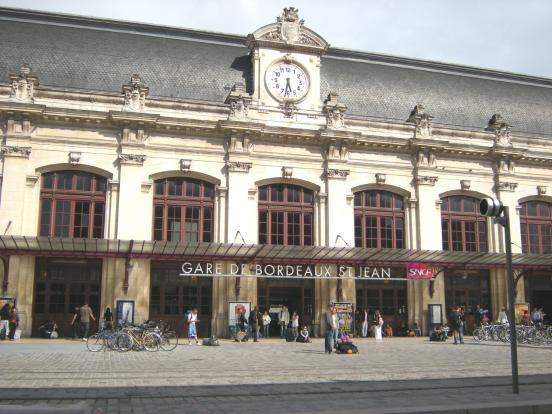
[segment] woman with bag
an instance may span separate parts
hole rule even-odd
[[[382,318],[379,310],[376,310],[375,315],[375,322],[376,320],[375,329],[375,339],[378,341],[382,341],[382,330],[383,324],[384,322]]]

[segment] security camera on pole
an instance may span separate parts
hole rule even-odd
[[[497,222],[504,227],[507,271],[508,303],[508,314],[510,333],[511,357],[513,393],[518,394],[519,392],[518,370],[517,351],[517,342],[514,307],[514,287],[512,263],[511,240],[510,232],[509,211],[508,207],[503,205],[500,200],[489,198],[481,199],[480,206],[480,213],[486,216],[495,217]]]

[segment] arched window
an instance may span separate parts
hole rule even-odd
[[[200,180],[188,178],[167,178],[155,181],[153,239],[155,240],[205,242],[213,242],[214,185]]]
[[[443,250],[462,251],[470,251],[485,252],[488,250],[487,243],[487,238],[486,217],[479,214],[479,200],[474,197],[460,196],[452,196],[443,198],[441,208]]]
[[[373,190],[358,192],[354,194],[354,211],[355,247],[376,248],[404,248],[404,205],[402,196],[387,191]]]
[[[289,245],[313,245],[313,228],[314,198],[313,191],[296,185],[282,184],[274,184],[259,187],[259,243],[264,244]]]
[[[104,226],[106,191],[106,178],[86,172],[68,171],[61,171],[43,174],[42,179],[40,221],[40,236],[49,236],[79,238],[104,238]]]
[[[552,211],[551,204],[543,201],[529,201],[521,204],[520,220],[521,226],[522,249],[523,253],[534,253],[538,254],[551,253],[552,237]]]

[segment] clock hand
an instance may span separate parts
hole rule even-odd
[[[287,96],[291,92],[290,79],[291,78],[286,78],[286,86],[284,95]]]

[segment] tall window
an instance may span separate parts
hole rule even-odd
[[[521,224],[522,249],[523,253],[534,253],[538,254],[551,253],[552,239],[552,205],[542,201],[529,201],[521,204],[520,220]]]
[[[399,195],[390,192],[377,190],[367,190],[369,191],[357,192],[354,196],[354,211],[355,247],[376,248],[404,248],[404,207],[403,198]]]
[[[205,242],[213,242],[213,235],[214,189],[213,184],[190,178],[167,178],[155,181],[153,236],[154,240]]]
[[[79,238],[103,238],[104,228],[106,189],[106,178],[85,172],[62,171],[44,174],[42,178],[40,218],[40,226],[39,235],[44,236]]]
[[[259,192],[259,243],[264,244],[291,245],[313,245],[313,229],[314,197],[313,192],[300,186],[284,184],[274,184],[260,187]]]
[[[487,243],[487,238],[486,217],[479,214],[479,200],[471,197],[463,196],[450,196],[442,199],[441,211],[442,227],[442,236],[443,250],[485,252],[488,250]]]

